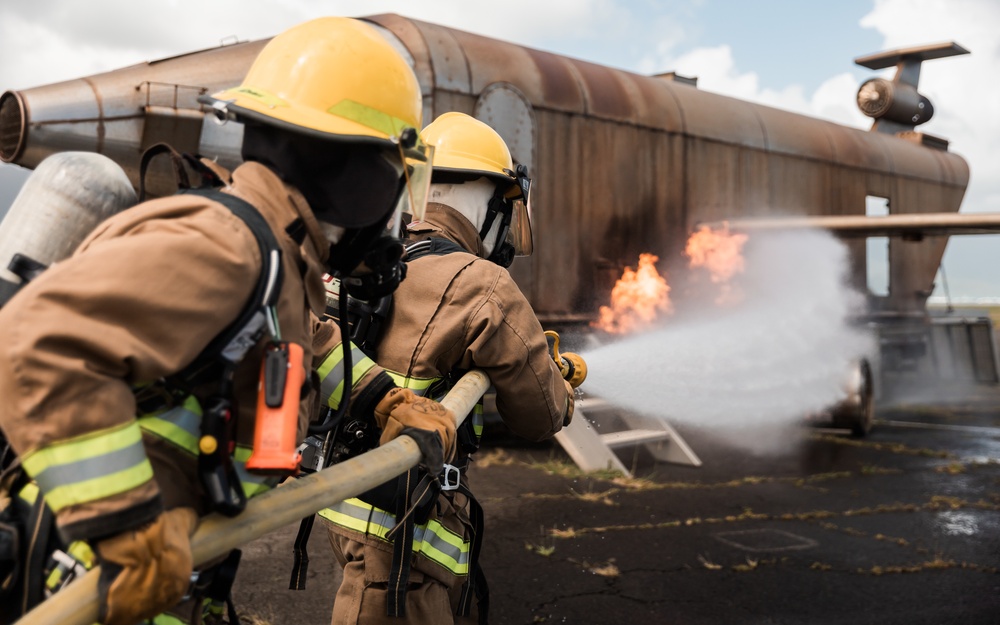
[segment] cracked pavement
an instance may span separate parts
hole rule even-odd
[[[759,456],[722,443],[711,432],[677,428],[705,464],[700,468],[658,463],[642,449],[621,454],[626,465],[634,466],[635,479],[580,473],[556,444],[484,447],[468,476],[486,512],[487,526],[482,562],[491,588],[491,624],[565,623],[585,625],[640,622],[702,625],[722,623],[779,624],[1000,624],[1000,389],[980,389],[951,404],[885,408],[868,439],[853,439],[841,431],[803,428],[788,433],[778,452]],[[303,592],[287,591],[295,526],[256,541],[247,548],[234,594],[239,610],[263,623],[328,623],[338,575],[319,526],[310,544],[309,588]]]

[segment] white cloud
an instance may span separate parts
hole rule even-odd
[[[635,41],[636,26],[646,33],[650,27],[635,16],[629,3],[618,0],[549,0],[545,2],[471,3],[461,0],[428,0],[417,5],[407,0],[370,0],[364,3],[342,0],[319,3],[308,0],[170,0],[151,3],[116,0],[91,0],[85,3],[60,0],[36,0],[29,2],[4,2],[0,9],[0,87],[22,88],[79,77],[181,52],[215,46],[225,39],[253,40],[270,37],[295,24],[324,15],[361,16],[394,13],[530,46],[553,50],[568,44],[598,43],[592,49],[611,43],[641,45],[644,40]],[[675,21],[659,17],[654,23],[663,29],[677,26]]]
[[[854,96],[858,87],[856,80],[847,72],[826,79],[812,94],[807,94],[803,86],[794,83],[779,90],[762,86],[758,74],[752,71],[740,71],[728,44],[715,47],[697,48],[674,58],[661,58],[661,66],[671,66],[680,74],[698,77],[698,85],[701,89],[806,115],[828,119],[835,122],[858,127],[870,125],[854,105]],[[643,65],[647,67],[654,61],[645,59]]]
[[[676,39],[671,38],[660,42],[653,53],[642,56],[636,65],[640,73],[656,73],[668,68],[683,75],[697,77],[699,89],[856,127],[867,127],[871,124],[857,109],[854,103],[858,85],[856,79],[849,73],[842,73],[826,79],[809,95],[803,85],[794,83],[779,89],[765,86],[756,72],[741,69],[730,45],[696,48],[677,53]]]

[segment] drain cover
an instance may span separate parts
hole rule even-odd
[[[784,531],[771,529],[758,529],[717,533],[713,537],[726,544],[749,552],[776,552],[807,549],[818,545],[816,541]]]

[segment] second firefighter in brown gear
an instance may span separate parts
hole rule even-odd
[[[192,567],[189,537],[198,519],[213,508],[197,459],[213,452],[200,431],[203,410],[219,387],[214,380],[170,396],[173,402],[144,413],[134,391],[184,370],[245,309],[262,271],[262,252],[251,229],[220,201],[194,193],[147,201],[106,221],[73,254],[28,284],[0,311],[0,426],[42,492],[64,540],[90,542],[102,568],[100,622],[130,625],[172,608],[188,590]],[[261,336],[234,368],[230,427],[237,486],[249,497],[272,486],[278,477],[249,473],[245,465],[253,440],[257,386],[264,349],[272,338],[297,344],[304,350],[303,364],[331,377],[340,370],[323,364],[342,352],[337,328],[324,327],[317,337],[314,321],[324,308],[323,272],[345,275],[358,264],[403,197],[410,199],[410,210],[420,212],[419,192],[407,185],[429,161],[418,136],[422,106],[419,84],[407,63],[371,26],[347,18],[324,18],[302,24],[272,39],[260,52],[242,85],[206,99],[217,116],[245,123],[244,162],[221,192],[253,206],[278,244],[284,276],[276,301],[269,308],[273,337]],[[454,423],[447,410],[430,400],[403,402],[385,396],[395,384],[371,361],[357,363],[354,384],[345,390],[329,379],[322,380],[324,400],[335,403],[350,392],[358,415],[378,413],[405,425],[439,432],[446,450],[453,445]],[[191,601],[158,622],[200,621],[201,602]],[[298,408],[299,439],[303,438],[314,408],[310,392]]]
[[[377,346],[376,360],[408,394],[433,397],[445,393],[448,377],[473,367],[487,372],[494,386],[498,411],[509,430],[533,442],[549,438],[569,423],[573,410],[573,393],[548,352],[544,333],[530,306],[505,268],[514,253],[530,252],[530,231],[521,188],[508,149],[500,136],[487,125],[462,113],[446,113],[423,130],[422,137],[435,147],[434,170],[426,216],[409,225],[410,243],[407,278],[393,296],[393,308]],[[463,616],[485,586],[476,559],[481,532],[481,510],[469,496],[464,469],[460,475],[444,475],[448,482],[462,481],[459,490],[443,490],[424,518],[414,521],[410,562],[393,561],[394,542],[387,536],[400,521],[401,507],[395,483],[321,511],[337,558],[344,570],[331,617],[335,625],[407,622],[437,624],[467,621]],[[459,450],[454,465],[463,469],[479,441],[482,412],[470,416],[459,430]]]

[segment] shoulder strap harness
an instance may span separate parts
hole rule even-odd
[[[183,370],[168,378],[142,388],[135,394],[139,413],[147,413],[180,403],[196,388],[214,382],[217,390],[204,401],[199,444],[198,473],[215,511],[228,516],[239,514],[245,507],[246,497],[232,463],[230,448],[232,385],[236,368],[248,351],[268,332],[277,337],[279,332],[275,307],[279,296],[283,277],[280,246],[266,221],[254,207],[238,197],[213,189],[190,189],[179,193],[198,195],[224,205],[250,229],[260,249],[262,268],[253,293],[237,319],[228,326]]]

